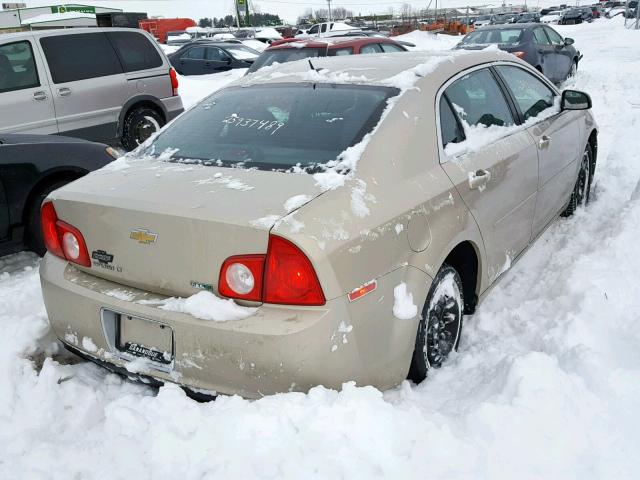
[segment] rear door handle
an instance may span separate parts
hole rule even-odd
[[[468,177],[469,189],[478,189],[483,190],[491,179],[491,174],[488,170],[480,169],[475,172],[469,172]]]
[[[38,92],[34,92],[33,96],[34,100],[39,101],[43,101],[47,99],[48,97],[46,93],[47,92],[41,91],[36,91]]]
[[[61,96],[70,96],[72,93],[71,89],[64,87],[59,89],[58,90],[58,94]]]
[[[539,139],[538,144],[538,148],[542,150],[543,149],[547,149],[549,146],[551,142],[551,138],[545,135],[544,135]]]

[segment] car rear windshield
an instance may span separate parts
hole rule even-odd
[[[328,162],[336,159],[343,151],[359,142],[378,122],[389,98],[400,93],[396,88],[372,86],[322,84],[284,84],[248,87],[233,87],[219,91],[206,99],[180,117],[153,141],[143,154],[160,157],[164,160],[199,164],[287,171],[297,166],[308,171],[315,171]]]
[[[486,28],[468,34],[462,41],[463,44],[468,45],[506,44],[508,45],[513,44],[517,44],[521,41],[522,29],[486,29]]]
[[[264,51],[257,59],[249,70],[250,73],[264,67],[269,66],[275,63],[284,63],[307,58],[319,57],[326,52],[326,48],[317,48],[303,47],[301,48],[293,47],[291,48],[284,48]]]

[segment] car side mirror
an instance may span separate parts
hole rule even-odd
[[[565,46],[569,46],[574,44],[574,39],[567,37],[564,40],[564,44]]]
[[[561,111],[572,110],[586,110],[592,108],[592,100],[588,94],[580,91],[572,90],[565,90],[562,92],[561,103]]]

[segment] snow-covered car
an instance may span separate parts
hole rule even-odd
[[[506,52],[490,50],[475,52],[448,51],[316,58],[312,62],[290,62],[254,73],[204,99],[134,153],[51,194],[42,206],[42,220],[48,252],[40,267],[42,290],[52,330],[69,350],[109,368],[150,383],[175,382],[193,390],[257,397],[277,392],[305,391],[316,384],[338,389],[346,381],[387,389],[408,378],[423,381],[429,368],[439,367],[458,344],[463,320],[504,273],[560,214],[569,214],[588,199],[597,155],[597,131],[588,94],[569,90],[561,92],[534,68]]]

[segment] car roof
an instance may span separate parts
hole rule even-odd
[[[12,41],[27,38],[36,38],[53,35],[70,35],[86,33],[108,32],[121,31],[129,32],[133,31],[145,34],[148,32],[138,29],[111,27],[99,28],[101,27],[88,27],[86,28],[56,29],[48,29],[10,33],[0,35],[0,43],[9,43],[4,41],[7,40]]]
[[[352,36],[337,36],[320,39],[306,39],[300,38],[292,39],[288,39],[279,42],[275,45],[268,46],[267,50],[283,49],[288,48],[300,48],[293,45],[303,43],[306,48],[339,48],[351,46],[364,45],[374,43],[398,43],[393,40],[386,37]]]
[[[428,76],[438,77],[443,83],[455,73],[477,65],[498,61],[506,61],[527,65],[509,53],[494,49],[477,51],[455,50],[416,52],[405,52],[363,55],[318,57],[311,59],[306,59],[268,66],[248,75],[233,83],[234,86],[247,86],[259,84],[296,83],[326,83],[393,86],[398,82],[390,79],[400,75],[406,81],[405,75],[413,69],[429,63],[435,58],[441,59],[433,69],[428,69]],[[311,64],[316,73],[312,73]],[[410,72],[408,77],[412,78]]]

